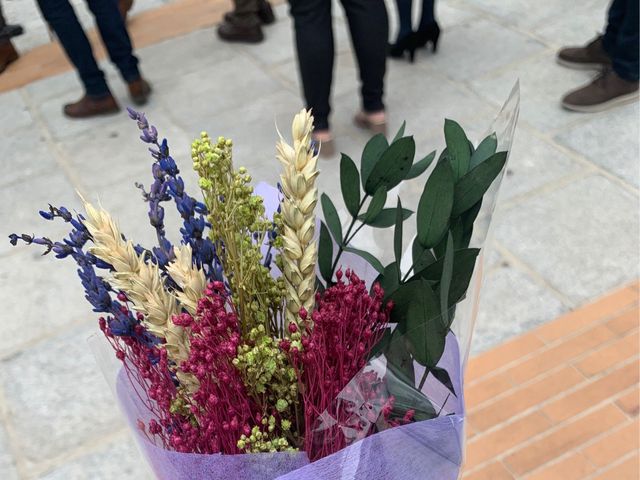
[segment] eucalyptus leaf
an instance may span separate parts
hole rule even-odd
[[[449,312],[449,294],[453,275],[454,257],[454,248],[453,237],[450,231],[447,237],[447,242],[445,254],[443,260],[443,266],[442,273],[439,285],[440,307],[443,323],[448,327],[451,323],[448,318]]]
[[[379,273],[384,273],[384,267],[380,261],[374,256],[371,253],[351,247],[345,247],[344,251],[352,253],[359,256],[364,259]]]
[[[448,330],[444,326],[440,316],[440,310],[437,297],[426,280],[417,280],[419,293],[409,305],[407,312],[406,329],[406,334],[412,347],[412,352],[415,360],[424,366],[435,367],[440,359],[444,351],[446,334]]]
[[[462,127],[456,122],[452,120],[446,119],[444,128],[445,140],[447,148],[449,160],[453,170],[454,178],[458,179],[465,175],[469,169],[471,153],[469,147],[469,141]]]
[[[497,137],[495,133],[488,136],[479,144],[477,149],[473,153],[470,160],[470,167],[473,168],[492,156],[496,153],[497,147]]]
[[[381,338],[378,342],[371,350],[369,354],[369,360],[376,357],[387,352],[391,341],[392,335],[392,329],[388,327],[384,329],[384,332]]]
[[[414,384],[415,380],[409,375],[414,374],[412,361],[410,369],[407,361],[398,364],[394,361],[387,360],[387,372],[385,376],[385,384],[389,392],[394,398],[393,409],[391,413],[391,418],[402,418],[409,410],[413,410],[413,421],[424,421],[436,418],[438,414],[435,408],[424,393],[417,389]]]
[[[454,195],[454,183],[451,168],[448,162],[442,162],[437,164],[426,183],[418,205],[417,216],[417,235],[422,245],[427,248],[431,248],[437,244],[446,232],[453,203]]]
[[[413,386],[415,381],[414,362],[408,350],[407,339],[397,327],[392,334],[389,343],[385,352],[385,356],[387,363],[387,370],[386,381],[391,380],[393,385],[401,386],[403,384]]]
[[[358,170],[354,161],[348,156],[342,153],[340,164],[340,179],[342,195],[347,209],[351,216],[354,217],[358,216],[361,200],[361,196]]]
[[[475,267],[476,259],[480,250],[476,248],[466,248],[459,250],[455,250],[454,254],[453,269],[451,283],[449,289],[449,307],[456,304],[465,294]],[[418,277],[431,282],[438,282],[442,279],[444,263],[444,258],[441,258],[436,261],[414,275],[410,281],[415,281]]]
[[[393,143],[404,136],[404,134],[406,126],[406,121],[403,121],[402,125],[401,126],[393,139],[391,143]]]
[[[385,299],[391,298],[394,293],[396,292],[400,285],[398,280],[399,276],[399,269],[396,263],[394,262],[385,267],[383,271],[377,278],[374,283],[378,283],[385,293]],[[395,308],[391,311],[392,317]]]
[[[332,284],[332,274],[333,250],[333,243],[328,229],[325,223],[321,221],[320,230],[318,252],[318,264],[320,272],[327,285]]]
[[[387,195],[387,188],[383,185],[377,189],[372,198],[370,202],[363,220],[362,219],[363,223],[368,224],[376,219],[383,209],[386,201]]]
[[[429,369],[429,373],[431,374],[441,383],[456,397],[457,397],[456,393],[449,374],[445,369],[438,367],[433,367]]]
[[[425,157],[412,165],[407,176],[404,178],[407,180],[415,178],[419,176],[426,171],[431,164],[435,158],[436,151],[434,150],[429,154]]]
[[[389,228],[395,224],[396,214],[396,208],[384,208],[375,218],[375,219],[367,223],[367,225],[377,228]],[[411,210],[403,208],[402,210],[403,214],[403,220],[407,220],[413,213]],[[364,222],[366,217],[366,213],[359,216],[358,219]]]
[[[421,245],[418,238],[416,237],[413,242],[412,249],[413,271],[416,272],[420,272],[428,266],[436,261],[436,259],[431,250],[426,248]]]
[[[325,221],[335,241],[338,245],[342,245],[343,241],[341,221],[334,205],[330,198],[324,192],[321,196],[321,203]]]
[[[396,215],[396,219],[394,231],[394,254],[395,260],[397,265],[401,265],[402,252],[403,240],[403,213],[402,204],[399,196],[397,200]],[[398,271],[399,276],[398,280],[400,281],[400,272]]]
[[[507,156],[507,152],[498,152],[474,168],[462,177],[455,185],[454,200],[452,211],[452,216],[457,216],[461,214],[472,207],[481,200],[484,194],[499,174],[506,163]]]
[[[389,145],[384,135],[380,133],[371,138],[364,147],[361,159],[361,173],[360,171],[362,186],[364,187],[371,172],[379,160],[383,152],[387,149]]]
[[[400,183],[407,175],[412,165],[415,153],[415,140],[411,137],[403,137],[391,144],[382,154],[367,178],[365,185],[365,191],[370,195],[377,191],[380,186],[384,185],[388,191]]]

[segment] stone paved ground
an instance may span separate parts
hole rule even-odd
[[[390,61],[387,85],[387,102],[393,131],[405,118],[421,154],[442,146],[441,126],[444,116],[458,120],[475,139],[482,134],[518,77],[522,88],[521,120],[495,218],[494,238],[473,349],[481,352],[509,338],[547,322],[638,278],[638,104],[587,117],[559,110],[558,99],[564,91],[589,79],[591,74],[563,69],[554,63],[554,53],[564,42],[583,42],[602,26],[607,1],[542,0],[532,9],[528,1],[449,0],[438,5],[438,13],[444,31],[438,55],[421,52],[415,65]],[[86,345],[85,339],[96,327],[84,302],[71,264],[41,258],[34,248],[14,248],[0,242],[0,296],[4,308],[0,349],[0,479],[143,478],[146,474],[140,461],[128,452],[132,446]],[[141,220],[146,212],[132,181],[149,183],[148,159],[131,122],[123,115],[78,122],[60,116],[61,103],[77,98],[80,88],[73,72],[67,72],[0,94],[0,156],[4,174],[0,179],[1,235],[14,231],[43,233],[55,238],[65,231],[60,225],[40,221],[35,212],[49,202],[77,207],[74,189],[101,200],[119,219],[124,232],[144,243],[153,243],[153,235]],[[267,29],[268,41],[256,47],[230,46],[218,42],[211,29],[202,29],[139,49],[143,71],[154,84],[156,94],[146,113],[169,140],[189,185],[195,185],[187,163],[189,141],[203,129],[235,138],[237,160],[252,170],[254,178],[275,182],[277,173],[273,157],[274,122],[284,128],[301,104],[289,21],[283,6],[278,7],[279,22]],[[356,73],[341,12],[336,8],[337,59],[333,100],[333,121],[338,149],[357,157],[368,136],[351,125],[350,118],[358,106]],[[46,42],[46,29],[22,5],[31,2],[5,1],[11,20],[25,22],[38,38],[19,40],[24,48]],[[336,195],[337,160],[323,161],[322,189]],[[125,103],[125,90],[112,67],[105,64],[114,93]],[[165,2],[140,0],[140,7],[154,7]],[[177,8],[193,0],[181,0],[160,8]],[[131,29],[149,28],[134,20]]]

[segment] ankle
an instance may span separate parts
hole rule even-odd
[[[384,110],[378,110],[380,111],[371,112],[367,111],[363,111],[363,113],[370,122],[374,124],[381,124],[386,122],[386,114]]]

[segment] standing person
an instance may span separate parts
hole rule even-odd
[[[571,68],[580,69],[601,69],[600,73],[592,82],[569,93],[562,100],[562,106],[567,109],[582,112],[597,112],[638,100],[639,81],[639,0],[613,0],[608,11],[608,22],[604,35],[599,36],[583,47],[567,47],[560,50],[557,57],[558,63]]]
[[[307,107],[312,110],[315,121],[314,140],[322,144],[321,152],[325,155],[332,155],[334,148],[328,120],[330,112],[330,97],[334,58],[334,41],[332,27],[331,0],[290,0],[290,10],[294,23],[300,75]],[[388,19],[384,0],[341,0],[346,15],[360,74],[362,109],[354,118],[356,125],[377,132],[386,132],[385,108],[383,101],[384,79],[386,64],[386,47],[388,36]]]
[[[2,6],[0,2],[0,73],[4,72],[7,67],[18,59],[19,55],[12,43],[11,38],[23,34],[23,28],[19,25],[7,24],[2,11]]]
[[[226,13],[223,21],[218,27],[217,34],[223,40],[231,42],[258,43],[265,39],[262,29],[262,25],[268,25],[275,22],[275,16],[270,3],[266,0],[234,0],[234,7],[233,11]]]
[[[117,112],[120,108],[107,85],[104,74],[97,65],[90,43],[78,20],[69,0],[38,0],[39,6],[45,19],[56,34],[68,57],[75,67],[84,86],[85,92],[84,96],[76,102],[65,105],[63,110],[65,115],[72,118],[83,118]],[[142,105],[146,103],[151,92],[151,87],[142,77],[138,67],[138,59],[133,55],[131,41],[120,12],[118,0],[87,0],[88,5],[94,16],[102,39],[111,60],[117,67],[122,77],[127,84],[131,100],[135,105]]]
[[[412,23],[412,12],[413,0],[396,0],[399,22],[398,34],[395,43],[389,46],[389,56],[396,58],[402,58],[406,51],[409,55],[409,59],[413,64],[415,49],[425,47],[430,43],[432,44],[432,51],[436,53],[440,33],[440,29],[435,17],[435,0],[422,0],[422,10],[418,29],[414,33]]]

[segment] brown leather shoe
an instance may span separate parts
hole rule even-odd
[[[257,15],[262,25],[269,25],[273,24],[276,20],[275,14],[270,3],[266,0],[262,0],[259,5],[259,9]],[[224,14],[224,20],[228,22],[233,22],[233,12],[228,12]]]
[[[136,106],[141,106],[146,104],[152,91],[152,89],[149,83],[141,77],[138,79],[129,83],[128,84],[129,94],[132,101]]]
[[[118,112],[120,108],[113,96],[110,94],[106,96],[97,98],[85,95],[78,101],[64,106],[64,113],[67,117],[74,118],[85,118],[102,115],[111,114]]]
[[[228,17],[218,26],[217,33],[222,40],[230,42],[253,43],[258,43],[264,40],[264,36],[259,21],[254,24],[248,25],[241,25],[231,20]]]
[[[12,41],[0,41],[0,73],[4,72],[5,69],[12,63],[16,61],[19,57],[18,53],[11,42]]]
[[[571,92],[564,97],[562,101],[562,106],[566,109],[581,112],[592,113],[606,110],[616,106],[634,102],[638,99],[639,82],[628,81],[621,78],[612,70],[606,70],[599,75],[589,84]]]
[[[126,21],[128,13],[132,7],[133,5],[133,0],[118,0],[118,7],[121,17]]]
[[[560,50],[557,55],[557,62],[562,65],[570,68],[582,70],[597,69],[611,65],[611,60],[605,51],[602,44],[602,36],[600,35],[586,45],[581,47],[566,47]]]

